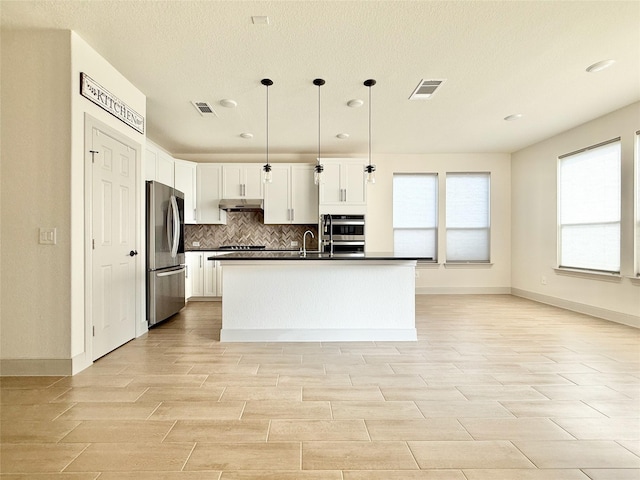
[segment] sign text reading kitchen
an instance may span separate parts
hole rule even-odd
[[[144,134],[144,117],[133,110],[86,74],[81,72],[81,95],[92,101],[103,109],[142,134]]]

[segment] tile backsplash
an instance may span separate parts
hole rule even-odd
[[[264,225],[264,212],[233,212],[227,214],[227,225],[185,225],[185,245],[186,249],[196,248],[201,249],[213,249],[223,245],[264,245],[270,249],[298,248],[290,246],[292,241],[297,241],[299,246],[302,246],[304,232],[309,229],[314,233],[315,239],[308,239],[307,249],[317,249],[317,240],[318,234],[317,225]],[[198,247],[193,247],[193,241],[201,243]]]

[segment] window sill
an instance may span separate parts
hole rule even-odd
[[[556,267],[554,270],[556,274],[580,278],[611,282],[621,282],[622,278],[621,274],[614,273],[598,272],[586,270],[575,269]]]
[[[449,262],[444,264],[445,268],[460,269],[466,269],[470,268],[474,269],[487,268],[491,268],[493,265],[493,263],[487,262]]]
[[[640,286],[640,276],[636,276],[634,277],[628,276],[630,277],[627,277],[633,285]]]
[[[437,269],[441,266],[440,265],[437,261],[418,261],[417,264],[417,268],[424,269]]]

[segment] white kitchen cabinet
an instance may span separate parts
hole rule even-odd
[[[316,224],[318,220],[318,190],[313,180],[314,170],[314,165],[298,164],[274,164],[272,168],[273,182],[265,184],[264,213],[264,224]]]
[[[223,198],[230,199],[244,198],[255,199],[263,199],[263,176],[261,164],[222,164],[222,192]]]
[[[223,168],[221,164],[206,163],[208,164],[199,163],[197,166],[196,205],[196,220],[198,224],[226,224],[226,212],[219,209],[219,203],[222,196],[222,172]]]
[[[145,167],[145,180],[153,180],[174,187],[174,160],[172,156],[151,141],[147,140],[145,151],[145,157],[144,161]]]
[[[320,205],[362,206],[366,205],[366,184],[364,170],[366,163],[366,159],[323,159],[322,162],[324,166],[323,178],[320,188]]]
[[[174,186],[174,159],[164,151],[160,151],[157,160],[157,165],[156,169],[157,173],[157,181],[166,185]]]
[[[194,295],[194,286],[196,289],[200,287],[196,282],[198,276],[197,273],[199,270],[199,252],[185,252],[185,261],[186,265],[185,274],[185,299],[187,300]]]
[[[197,176],[196,172],[197,164],[193,162],[175,159],[174,164],[174,172],[175,188],[184,193],[184,221],[188,224],[196,224],[196,208]]]
[[[208,260],[209,257],[216,256],[216,252],[202,251],[204,252],[187,252],[188,256],[188,260],[190,281],[190,299],[201,299],[211,297],[220,297],[222,293],[221,290],[221,283],[222,268],[219,261],[215,260]]]

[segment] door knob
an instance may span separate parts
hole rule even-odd
[[[130,256],[132,257],[138,254],[139,253],[135,250],[131,250],[129,253]]]

